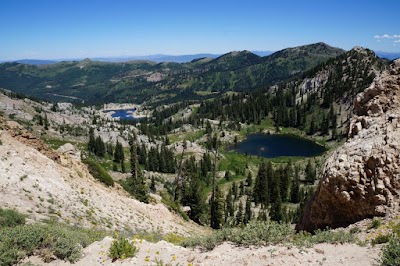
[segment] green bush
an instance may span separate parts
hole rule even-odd
[[[380,234],[377,236],[373,239],[372,239],[371,243],[372,245],[381,244],[389,242],[390,236],[387,234]]]
[[[372,222],[371,223],[368,228],[370,229],[374,229],[378,228],[381,224],[381,221],[377,218],[373,218]]]
[[[88,230],[60,224],[33,224],[29,225],[20,225],[13,227],[5,227],[0,230],[0,265],[4,266],[13,265],[26,256],[32,255],[35,250],[45,249],[56,256],[57,258],[74,262],[80,258],[82,248],[87,246],[91,243],[104,237],[104,233],[99,231]]]
[[[294,234],[294,230],[290,228],[290,225],[281,223],[271,222],[263,222],[253,221],[242,228],[225,228],[215,231],[210,235],[192,238],[183,241],[183,246],[188,247],[199,246],[209,250],[225,241],[229,241],[239,245],[254,245],[275,244],[281,242],[288,241],[290,237]]]
[[[14,210],[10,209],[1,209],[0,207],[0,228],[5,227],[13,227],[19,225],[25,224],[25,215],[22,214]]]
[[[110,247],[108,256],[114,261],[118,259],[123,259],[131,257],[134,257],[138,251],[138,248],[132,244],[129,240],[123,237],[119,237],[119,238],[113,241],[111,246]]]
[[[83,161],[88,167],[89,171],[93,176],[94,177],[103,183],[108,186],[112,186],[114,185],[114,181],[105,169],[100,165],[92,160],[87,159]]]
[[[391,238],[388,244],[383,248],[380,263],[383,266],[400,266],[400,240],[398,237],[394,237],[392,238]]]
[[[317,230],[312,234],[302,231],[298,233],[293,236],[292,241],[295,245],[300,246],[310,247],[316,244],[323,243],[339,244],[350,243],[356,242],[356,236],[352,233],[347,232],[343,230],[338,230],[334,231],[329,229],[327,230]]]

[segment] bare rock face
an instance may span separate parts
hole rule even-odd
[[[311,231],[320,228],[345,226],[363,219],[375,216],[385,216],[399,211],[400,195],[400,60],[396,60],[391,67],[375,79],[372,85],[354,99],[355,116],[352,118],[349,133],[349,138],[346,143],[332,154],[325,164],[320,183],[314,196],[308,203],[305,208],[302,221],[297,225],[297,229]]]

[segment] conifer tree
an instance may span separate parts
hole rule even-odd
[[[293,203],[299,203],[300,199],[300,182],[299,169],[297,165],[295,168],[294,178],[293,176],[290,193],[290,201]]]
[[[151,179],[150,190],[154,193],[156,193],[156,184],[154,176],[152,176]]]
[[[126,170],[125,165],[123,161],[121,161],[121,171],[122,173],[126,173]]]
[[[276,192],[276,196],[275,200],[272,205],[270,214],[271,220],[276,221],[282,221],[283,217],[282,208],[282,202],[280,194],[279,187],[278,190]]]
[[[134,197],[140,201],[147,203],[148,201],[148,194],[146,186],[144,177],[141,172],[139,168],[139,165],[137,157],[137,149],[136,144],[132,143],[130,148],[131,154],[131,160],[130,158],[131,166],[131,177],[129,181],[130,190]]]
[[[244,194],[245,187],[244,182],[245,181],[240,181],[239,194],[239,196],[243,196]]]
[[[215,189],[215,197],[213,201],[211,203],[211,227],[214,229],[219,229],[223,226],[224,222],[224,209],[225,211],[224,197],[223,193],[220,189],[218,185],[217,185]]]
[[[235,182],[233,182],[232,187],[232,193],[235,201],[238,197],[238,190],[237,183]]]
[[[226,170],[224,177],[226,181],[230,181],[231,179],[231,175],[229,169],[227,172]]]
[[[245,211],[244,217],[243,221],[245,225],[246,224],[251,221],[252,216],[251,205],[251,201],[250,197],[247,197]]]
[[[236,225],[242,224],[243,222],[243,205],[242,201],[239,201],[239,205],[238,210],[236,214]]]
[[[256,177],[253,193],[254,200],[256,204],[261,203],[263,207],[264,206],[268,206],[269,200],[269,186],[267,174],[267,167],[264,161],[262,161],[259,167],[259,169],[258,173]]]
[[[314,166],[312,165],[311,160],[308,160],[308,164],[307,164],[305,169],[306,181],[310,184],[314,184],[314,183],[316,179],[316,172]]]
[[[200,223],[200,219],[203,214],[205,210],[205,195],[204,188],[200,180],[196,177],[192,176],[189,180],[187,195],[187,198],[185,204],[189,206],[191,210],[189,217],[195,222]],[[223,224],[224,201],[218,197],[223,197],[223,193],[222,195],[217,194],[217,207],[218,207],[217,214],[217,219],[216,223],[221,224]],[[220,217],[218,212],[222,212],[222,218]],[[222,219],[222,223],[221,222],[219,219]]]
[[[233,217],[234,215],[234,206],[232,196],[232,190],[229,190],[227,195],[226,198],[226,209],[225,220],[226,220],[228,216]]]
[[[119,163],[121,163],[121,161],[124,161],[124,153],[123,148],[121,143],[117,140],[114,153],[114,162]]]
[[[246,183],[247,186],[251,187],[252,185],[252,180],[253,182],[252,177],[250,170],[247,176]]]
[[[49,129],[49,124],[47,116],[47,113],[45,113],[44,120],[44,129],[47,130]]]
[[[94,130],[95,129],[91,128],[89,130],[89,135],[88,148],[89,152],[94,153],[95,151],[95,143]]]

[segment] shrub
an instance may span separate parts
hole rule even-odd
[[[313,235],[307,232],[302,231],[294,235],[292,240],[295,245],[300,246],[310,247],[315,244],[322,243],[341,244],[346,243],[352,243],[356,241],[356,238],[354,234],[341,230],[334,231],[327,229],[329,230],[316,230]]]
[[[83,161],[88,167],[90,173],[98,180],[108,186],[112,186],[114,185],[114,181],[105,169],[100,165],[92,160],[87,159]]]
[[[239,245],[254,245],[275,244],[281,242],[287,241],[294,232],[294,230],[287,224],[272,222],[263,222],[253,221],[242,228],[225,228],[218,230],[207,236],[186,239],[182,244],[187,247],[198,246],[202,247],[208,250],[210,250],[225,241],[229,241]]]
[[[132,244],[129,240],[123,237],[119,237],[119,238],[113,241],[111,246],[110,247],[108,256],[113,260],[113,262],[118,259],[123,259],[131,257],[134,257],[138,251],[138,248]]]
[[[383,248],[381,256],[380,264],[383,266],[400,266],[400,239],[396,237],[390,239],[389,243]]]
[[[25,215],[22,214],[14,210],[8,209],[1,209],[0,207],[0,228],[5,227],[13,227],[19,225],[25,224]]]
[[[381,244],[389,242],[389,238],[390,238],[388,234],[379,234],[373,239],[372,239],[371,243],[372,245]]]
[[[60,224],[33,224],[29,225],[20,225],[13,227],[7,227],[0,229],[0,265],[4,266],[13,265],[26,256],[32,255],[35,250],[45,249],[49,252],[57,257],[57,258],[74,262],[80,258],[82,247],[85,247],[91,243],[104,237],[104,233],[99,231],[95,231],[78,228]]]
[[[375,229],[377,228],[381,225],[381,221],[377,218],[373,218],[373,219],[369,227],[367,228],[371,229]]]

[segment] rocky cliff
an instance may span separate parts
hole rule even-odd
[[[396,60],[389,69],[382,72],[366,90],[356,96],[353,103],[355,115],[351,119],[349,138],[344,145],[335,151],[325,163],[320,182],[316,192],[305,208],[302,221],[297,225],[297,229],[311,231],[318,228],[346,226],[359,220],[376,216],[389,216],[399,211],[400,191],[400,60]]]

